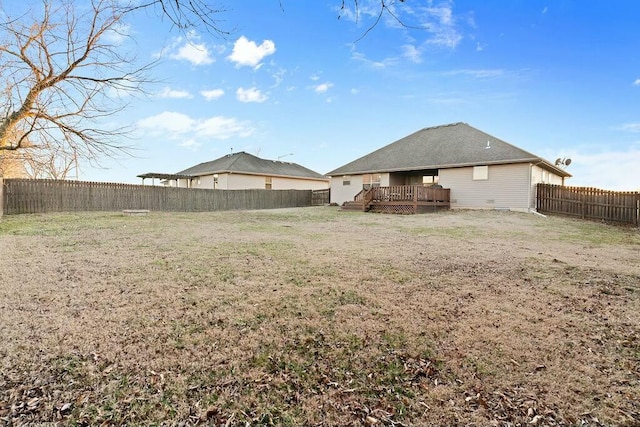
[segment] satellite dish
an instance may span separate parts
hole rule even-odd
[[[572,161],[570,158],[557,158],[555,161],[555,165],[558,166],[566,167],[570,165]]]

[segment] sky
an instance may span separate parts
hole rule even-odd
[[[385,13],[376,26],[368,31],[378,15],[380,1],[359,0],[358,16],[348,6],[340,11],[342,0],[220,0],[216,5],[225,10],[218,15],[221,27],[231,32],[223,37],[198,28],[185,32],[174,29],[150,10],[130,17],[120,31],[129,35],[141,61],[158,61],[151,74],[158,81],[147,88],[149,97],[132,99],[128,110],[109,119],[134,126],[133,156],[101,160],[100,165],[80,164],[78,178],[82,180],[140,183],[139,174],[150,172],[174,173],[233,152],[244,151],[264,158],[295,162],[323,174],[420,129],[460,121],[553,162],[557,158],[571,158],[569,185],[588,186],[616,190],[640,191],[640,1],[629,1],[445,0],[396,2],[392,9],[396,18]]]

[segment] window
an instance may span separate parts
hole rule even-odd
[[[381,176],[380,174],[367,174],[363,175],[363,189],[367,190],[368,189],[372,187],[378,187],[380,186]]]
[[[349,186],[351,184],[350,180],[350,176],[346,175],[344,176],[343,177],[343,186]]]
[[[475,166],[473,169],[473,180],[488,180],[488,166]]]
[[[426,175],[422,177],[422,182],[423,186],[430,186],[438,184],[438,177],[436,174],[435,176],[431,175]]]
[[[265,178],[265,189],[272,189],[272,177],[268,176],[266,177]]]

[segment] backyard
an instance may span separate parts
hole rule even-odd
[[[117,424],[140,425],[182,422],[186,425],[482,425],[627,425],[640,422],[640,230],[556,217],[496,211],[449,211],[407,216],[338,211],[334,206],[269,210],[201,213],[159,213],[129,217],[117,212],[4,216],[0,223],[0,426],[44,422],[84,425]]]

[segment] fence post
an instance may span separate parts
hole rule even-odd
[[[2,218],[4,211],[4,190],[3,179],[0,175],[0,218]]]

